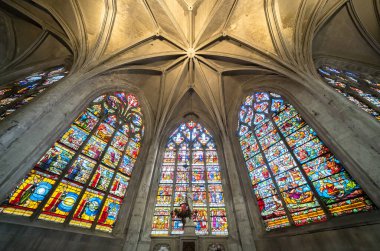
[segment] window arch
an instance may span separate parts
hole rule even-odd
[[[228,235],[228,226],[224,201],[224,197],[221,179],[221,173],[215,144],[213,138],[206,128],[200,124],[193,121],[189,121],[180,125],[171,135],[165,149],[155,207],[152,226],[152,235],[156,235],[183,234],[184,230],[181,220],[170,216],[170,212],[175,208],[179,208],[180,204],[185,202],[186,193],[191,191],[194,210],[198,210],[198,215],[195,221],[196,225],[196,235]]]
[[[144,130],[142,113],[137,99],[134,95],[121,92],[115,92],[96,98],[80,115],[58,141],[43,155],[30,172],[17,186],[0,208],[3,213],[29,217],[35,219],[48,221],[104,231],[111,232],[117,218],[121,204],[126,192],[134,165],[139,152]]]
[[[267,231],[292,225],[298,226],[316,222],[321,222],[333,217],[370,210],[375,207],[358,184],[353,179],[334,155],[318,137],[316,132],[307,124],[293,106],[288,103],[278,94],[266,92],[256,92],[246,98],[240,109],[239,118],[238,135],[241,147],[260,212],[266,227]]]
[[[20,80],[4,86],[0,88],[0,121],[21,107],[28,103],[34,98],[47,89],[56,82],[60,80],[66,76],[68,72],[64,66],[57,66],[43,71],[34,73]]]
[[[319,74],[323,77],[326,82],[338,92],[354,103],[359,107],[380,121],[380,78],[371,76],[371,75],[335,68],[327,65],[322,65],[318,70]]]

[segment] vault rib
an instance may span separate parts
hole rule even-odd
[[[268,28],[272,39],[272,42],[275,47],[278,54],[283,58],[290,62],[294,63],[294,60],[288,49],[281,32],[280,29],[276,13],[275,2],[274,0],[265,0],[264,3],[264,8],[267,21]]]
[[[168,17],[170,21],[173,25],[173,27],[179,37],[182,41],[182,43],[185,47],[189,44],[185,35],[182,30],[179,26],[177,22],[173,16],[170,10],[164,1],[160,0],[156,2],[162,9],[165,13],[166,17]],[[158,33],[163,33],[166,31],[162,27],[159,20],[155,17],[156,23],[158,25],[159,29],[158,28]],[[150,4],[146,1],[146,3],[149,8],[150,10],[151,8]],[[156,15],[151,10],[151,14],[154,16]]]
[[[155,39],[156,35],[154,34],[153,34],[141,39],[136,41],[132,43],[126,47],[117,51],[114,53],[101,60],[100,59],[100,64],[104,64],[106,62],[111,60],[116,57],[121,55],[138,46],[148,42]]]
[[[207,100],[202,98],[202,95],[199,95],[207,107],[211,115],[215,116],[214,117],[220,125],[225,125],[221,116],[220,117],[220,113],[222,113],[219,108],[214,95],[211,90],[211,88],[203,71],[200,65],[200,62],[196,58],[194,59],[195,65],[195,72],[199,77],[200,81],[204,84],[200,85],[196,85],[194,89],[199,93],[203,93],[209,97],[209,99],[207,99],[208,102],[205,101]],[[204,90],[204,92],[200,91]]]
[[[322,15],[316,25],[315,32],[314,36],[315,35],[316,35],[322,27],[326,24],[328,20],[344,6],[346,2],[346,0],[341,0],[336,3],[327,11]]]
[[[348,11],[351,18],[358,30],[363,37],[378,54],[380,54],[380,45],[367,30],[360,19],[353,5],[352,0],[351,0],[347,2]]]
[[[79,42],[79,50],[77,59],[79,64],[82,65],[85,63],[88,49],[88,42],[87,31],[84,20],[83,15],[83,14],[77,1],[79,0],[71,0],[73,1],[69,1],[73,11],[76,21],[76,25],[79,32],[79,34],[77,38]]]
[[[175,93],[181,86],[180,82],[184,75],[186,69],[189,62],[189,58],[186,58],[182,64],[179,72],[174,82],[168,97],[165,104],[163,102],[163,109],[161,113],[162,115],[158,121],[157,126],[157,131],[159,132],[164,127],[167,116],[168,118],[168,113],[170,110],[170,105],[174,98]],[[165,86],[166,80],[165,78],[164,83],[163,91],[165,90]]]
[[[170,70],[175,66],[187,58],[187,55],[183,55],[185,56],[182,56],[178,58],[168,65],[163,69],[163,72],[166,72]]]
[[[221,69],[218,65],[217,65],[211,61],[199,55],[196,56],[197,59],[205,64],[211,68],[215,71],[219,73],[223,72],[224,70],[223,66]]]
[[[155,25],[157,32],[158,32],[160,28],[156,19],[148,3],[147,4],[147,0],[143,0],[144,5],[152,19]]]
[[[93,50],[91,56],[90,55],[91,60],[96,60],[100,58],[104,53],[110,40],[111,35],[116,17],[117,11],[117,7],[116,0],[104,0],[105,8],[105,12],[102,24],[100,33],[99,34]]]
[[[48,22],[38,17],[28,10],[29,9],[25,6],[26,4],[25,2],[8,0],[3,0],[6,4],[14,8],[22,13],[26,16],[30,18],[35,22],[41,26],[43,30],[47,30],[57,37],[63,41],[68,48],[73,51],[74,50],[71,41],[68,37],[67,34],[63,33]],[[57,22],[59,26],[58,20],[50,13],[49,13]],[[46,9],[45,7],[42,8]]]
[[[2,66],[1,71],[14,67],[16,65],[27,58],[44,42],[48,35],[48,32],[46,31],[42,31],[40,35],[36,38],[32,44],[30,44],[28,48],[17,57],[13,59],[13,60],[3,67]]]
[[[220,14],[218,10],[223,7],[224,3],[232,0],[221,0],[221,1],[216,3],[212,10],[212,11],[206,20],[199,33],[195,39],[194,46],[195,47],[199,47],[198,44],[201,43],[200,41],[202,37],[203,37],[206,30],[209,26],[217,14]],[[237,1],[238,0],[234,0],[230,8],[229,9],[229,14],[228,12],[227,17],[228,19],[230,14],[231,15],[233,9]],[[217,33],[219,30],[220,34],[224,28],[225,24],[226,26],[226,20],[223,25],[222,25],[214,33]]]

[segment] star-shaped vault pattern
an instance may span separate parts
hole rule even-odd
[[[125,73],[129,81],[143,90],[157,119],[156,124],[157,131],[164,127],[165,123],[176,114],[185,114],[193,110],[198,114],[206,114],[219,124],[221,129],[225,126],[236,88],[227,85],[228,79],[243,83],[253,75],[276,75],[285,76],[301,82],[312,76],[317,77],[312,56],[312,42],[316,34],[337,11],[347,4],[347,0],[294,0],[290,1],[280,0],[98,0],[40,0],[28,1],[4,0],[5,4],[19,11],[42,27],[42,31],[30,47],[28,53],[38,53],[34,50],[47,39],[53,37],[62,43],[72,58],[72,73],[80,73],[84,79],[107,73]],[[15,65],[26,57],[24,53],[11,62]],[[354,10],[352,0],[347,6]]]

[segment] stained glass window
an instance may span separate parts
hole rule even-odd
[[[257,92],[246,98],[240,109],[239,117],[238,136],[255,197],[267,231],[292,225],[299,226],[311,223],[325,221],[329,218],[354,213],[371,210],[375,207],[358,184],[345,169],[342,164],[319,138],[316,133],[303,119],[293,106],[286,102],[281,96],[274,93],[262,92]]]
[[[22,106],[28,103],[33,99],[52,85],[66,76],[69,72],[63,66],[59,66],[50,69],[32,74],[21,80],[5,85],[0,88],[0,120],[2,120]]]
[[[337,91],[359,107],[374,117],[378,120],[380,120],[380,77],[376,77],[366,74],[334,68],[325,64],[318,69],[319,73],[325,80],[325,81]]]
[[[94,100],[80,115],[58,141],[43,155],[30,172],[17,186],[0,207],[0,211],[7,214],[20,215],[37,219],[104,231],[111,232],[116,222],[122,201],[126,193],[136,159],[139,153],[140,145],[144,130],[142,113],[137,99],[134,95],[121,92],[116,92],[107,95],[103,95]]]
[[[197,235],[228,235],[228,226],[224,201],[224,196],[221,181],[221,173],[217,151],[214,141],[208,130],[200,124],[193,121],[189,121],[180,125],[170,137],[164,153],[158,190],[154,212],[152,227],[152,235],[178,235],[184,233],[184,228],[180,219],[172,217],[170,212],[179,207],[181,203],[185,202],[186,195],[191,193],[193,204],[193,210],[198,212],[195,220],[196,228],[195,230]]]

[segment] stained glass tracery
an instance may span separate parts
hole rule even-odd
[[[380,77],[375,77],[368,74],[364,74],[356,72],[335,68],[331,66],[325,65],[318,69],[319,74],[323,77],[325,81],[339,93],[346,97],[349,100],[368,113],[374,117],[378,120],[380,120]]]
[[[329,218],[348,214],[371,210],[375,208],[373,204],[367,197],[362,189],[344,168],[342,164],[319,138],[316,133],[303,119],[293,106],[288,103],[278,94],[266,92],[256,92],[246,98],[240,110],[239,117],[238,135],[242,151],[246,164],[256,200],[267,231],[293,225],[298,226],[316,222],[325,221]]]
[[[221,173],[218,156],[213,138],[206,128],[200,124],[193,121],[189,121],[180,125],[171,135],[165,149],[155,207],[152,226],[152,235],[174,235],[183,234],[184,231],[181,219],[172,217],[170,213],[174,208],[178,208],[185,200],[187,194],[191,192],[193,204],[193,209],[198,212],[195,221],[197,235],[228,235],[228,226],[224,200],[224,195],[221,180]]]
[[[5,85],[0,88],[0,120],[2,120],[7,116],[11,114],[19,108],[27,104],[33,99],[58,81],[64,78],[68,73],[65,67],[59,66],[43,71],[34,73],[18,81]]]
[[[130,180],[135,161],[138,155],[143,133],[143,117],[137,99],[134,95],[121,92],[116,92],[107,95],[103,95],[93,101],[87,109],[80,115],[63,135],[40,159],[31,171],[9,196],[7,200],[0,206],[0,211],[7,214],[20,215],[38,219],[109,232],[113,229]]]

